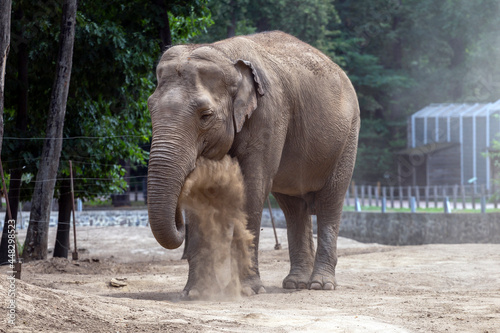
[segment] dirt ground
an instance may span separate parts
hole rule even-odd
[[[4,300],[0,305],[0,332],[500,332],[500,245],[435,245],[396,247],[373,244],[363,244],[347,239],[339,239],[339,259],[337,269],[338,288],[334,291],[290,291],[281,289],[281,282],[289,268],[285,229],[278,229],[282,250],[274,250],[273,229],[263,228],[260,247],[260,272],[268,293],[227,301],[186,301],[179,298],[187,278],[187,262],[180,260],[182,249],[167,251],[157,244],[148,227],[85,227],[77,230],[80,260],[76,262],[69,260],[53,259],[23,265],[22,280],[15,285],[17,295],[16,326],[6,326],[7,309]],[[0,267],[0,299],[6,299],[9,286],[6,276],[8,267]],[[127,286],[111,287],[110,282],[112,278],[125,279]],[[55,228],[51,232],[51,245],[55,234]]]

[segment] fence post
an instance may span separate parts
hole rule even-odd
[[[364,206],[365,206],[365,185],[361,185],[361,205]]]
[[[437,202],[438,198],[438,194],[437,185],[434,185],[433,190],[434,207],[435,208],[439,207],[438,206]]]
[[[420,198],[419,187],[417,186],[415,186],[415,192],[416,200],[416,204],[417,208],[420,208]]]
[[[353,187],[353,196],[355,201],[354,203],[354,207],[356,204],[356,200],[358,200],[358,187],[359,186],[355,185]]]
[[[472,198],[471,196],[472,200],[472,209],[475,210],[476,208],[476,202],[475,191],[474,187],[472,187]],[[471,185],[473,186],[475,185]]]
[[[386,213],[386,205],[387,201],[385,195],[382,198],[381,211],[382,213]]]
[[[361,206],[358,198],[356,196],[355,201],[355,211],[357,212],[361,212]]]
[[[416,202],[415,197],[411,196],[409,199],[409,205],[412,213],[415,213],[416,211]]]
[[[427,184],[425,187],[425,194],[424,192],[425,200],[425,204],[426,208],[429,208],[429,187]]]
[[[482,195],[481,198],[481,213],[485,214],[486,212],[486,199],[485,195]]]
[[[447,214],[451,213],[451,209],[449,199],[446,195],[444,198],[443,204],[444,208],[444,213],[449,213]]]
[[[453,209],[457,210],[457,198],[458,190],[458,186],[456,183],[453,188]]]
[[[391,208],[394,208],[394,187],[392,186],[390,186],[389,190],[390,194],[391,206]]]
[[[442,191],[443,199],[447,198],[447,190],[446,185],[444,185]],[[448,200],[449,202],[449,197]]]
[[[386,198],[386,206],[387,204],[387,189],[384,185],[384,187],[382,187],[382,198]]]
[[[494,207],[496,210],[498,207],[498,203],[496,191],[496,185],[497,184],[493,183],[492,188],[493,197]]]
[[[462,183],[462,185],[460,185],[462,200],[462,205],[463,205],[462,209],[465,210],[466,208],[466,200],[465,187]]]
[[[77,246],[76,227],[76,223],[75,206],[73,178],[72,162],[73,161],[69,160],[70,175],[71,189],[72,206],[73,226],[74,246],[74,250],[72,253],[72,259],[74,260],[78,260],[79,255],[78,254]]]
[[[403,208],[403,190],[402,186],[399,186],[399,198],[400,208]]]
[[[377,208],[379,206],[379,202],[381,191],[381,184],[379,180],[377,183],[377,186],[375,196],[376,204]]]
[[[372,195],[373,189],[371,185],[368,185],[368,202],[369,204],[367,205],[372,206]]]
[[[411,208],[410,201],[411,201],[410,198],[412,197],[412,193],[411,186],[408,186],[407,190],[408,194],[408,208]]]
[[[486,188],[484,184],[482,184],[481,187],[481,197],[484,197],[485,201],[485,210],[486,208],[487,199],[486,201],[487,196],[486,189]]]

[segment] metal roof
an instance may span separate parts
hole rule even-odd
[[[490,103],[483,103],[469,104],[465,103],[459,104],[460,103],[453,104],[455,103],[432,104],[418,111],[412,115],[412,118],[425,118],[429,117],[433,118],[437,117],[441,118],[458,117],[488,116],[500,111],[500,100]]]

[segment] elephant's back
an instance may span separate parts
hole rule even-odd
[[[272,31],[242,37],[260,46],[274,61],[279,63],[285,68],[308,71],[315,76],[325,76],[335,74],[342,71],[339,66],[334,63],[330,58],[314,47],[289,34],[279,31]]]

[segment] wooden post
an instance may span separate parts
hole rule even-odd
[[[272,212],[271,202],[270,201],[269,197],[268,195],[267,201],[270,214],[271,221],[273,228],[275,239],[276,244],[275,245],[275,250],[279,250],[282,248],[280,242],[279,244],[278,239],[276,229]]]
[[[12,216],[12,212],[11,212],[7,189],[5,181],[2,162],[0,157],[0,170],[3,189],[3,193],[5,197],[6,203],[6,208],[8,216],[8,224],[10,221],[14,221],[14,228],[13,232],[14,238],[13,237],[14,242],[15,258],[15,263],[14,261],[11,266],[13,274],[16,279],[21,279],[21,272],[22,268],[21,266],[22,264],[19,257],[17,242],[16,231],[17,233],[16,223]]]
[[[74,244],[74,250],[72,254],[72,259],[74,260],[78,260],[77,242],[76,233],[76,225],[75,204],[74,194],[73,175],[72,166],[72,162],[71,160],[69,161],[70,171],[71,190],[72,206],[73,224]]]

